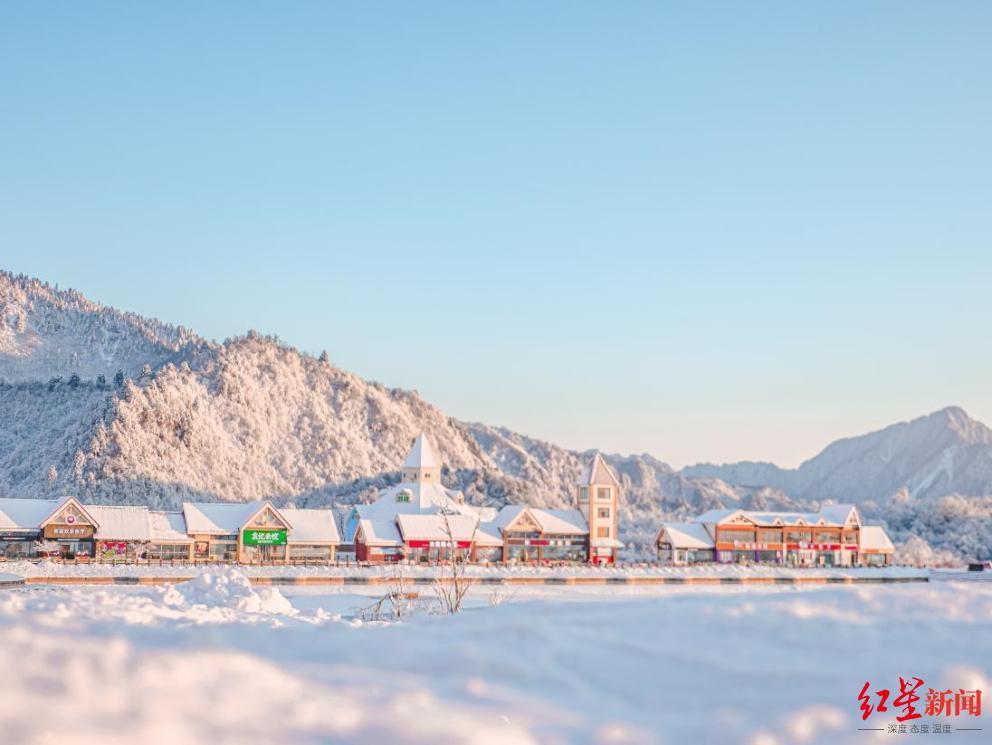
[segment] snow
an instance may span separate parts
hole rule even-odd
[[[992,642],[992,583],[946,572],[929,584],[811,589],[780,588],[521,588],[519,593],[493,596],[504,588],[474,588],[471,607],[457,616],[414,615],[402,623],[361,623],[350,609],[369,602],[349,589],[314,594],[311,588],[256,593],[237,570],[218,570],[183,586],[144,588],[39,587],[0,591],[0,717],[5,739],[13,742],[196,743],[466,743],[472,745],[714,743],[793,745],[886,743],[886,733],[863,733],[856,695],[866,679],[878,686],[898,686],[898,676],[915,675],[936,688],[990,689],[992,671],[986,651]],[[898,712],[873,716],[871,726],[884,728]]]
[[[597,452],[593,456],[591,460],[583,467],[576,481],[576,486],[584,486],[599,485],[620,487],[620,482],[615,472],[606,462],[601,454]]]
[[[862,549],[879,550],[892,550],[894,547],[884,529],[878,526],[862,526],[860,530],[860,545]]]
[[[675,548],[686,549],[714,549],[714,541],[702,523],[665,523],[664,528],[670,541]]]
[[[467,541],[477,538],[480,545],[502,545],[502,538],[480,530],[480,525],[476,518],[466,515],[449,515],[433,514],[429,515],[411,514],[402,514],[397,517],[397,522],[400,533],[405,540],[419,540],[442,541],[450,540]]]
[[[410,451],[403,463],[403,469],[436,469],[439,463],[428,438],[424,433],[420,433],[415,439]]]
[[[334,514],[330,509],[311,509],[283,508],[278,511],[289,523],[291,528],[287,539],[290,544],[340,544],[340,538]]]
[[[149,521],[152,540],[157,542],[180,543],[189,543],[193,540],[187,535],[185,519],[181,512],[149,512]]]
[[[236,534],[255,515],[269,503],[262,500],[242,503],[183,503],[183,513],[189,534]]]
[[[100,539],[147,541],[151,539],[151,531],[149,513],[146,507],[122,506],[84,505],[87,514],[91,516],[98,526],[95,538]]]
[[[557,534],[572,534],[583,535],[588,533],[588,528],[581,512],[576,509],[547,509],[533,508],[528,511],[541,527],[544,533]]]
[[[574,506],[576,476],[590,465],[594,452],[575,452],[501,428],[457,421],[411,392],[386,388],[254,332],[216,346],[183,329],[100,306],[77,293],[0,271],[0,495],[51,498],[74,492],[85,502],[145,505],[153,509],[178,509],[181,501],[288,499],[302,507],[369,502],[396,484],[398,469],[418,433],[429,439],[437,461],[448,466],[443,485],[472,504],[494,508],[517,501],[552,509]],[[898,544],[916,536],[933,545],[933,556],[962,559],[992,556],[992,431],[955,407],[877,432],[836,442],[792,472],[765,463],[691,467],[677,472],[652,455],[607,456],[603,460],[621,481],[620,535],[631,556],[650,553],[661,521],[684,521],[711,508],[808,511],[821,507],[815,500],[840,496],[857,502],[862,514],[886,522]],[[955,512],[948,530],[936,514],[906,514],[887,500],[902,487],[917,500],[952,496],[984,511],[980,516]],[[906,556],[927,556],[913,545]],[[119,369],[126,379],[119,385],[112,380]],[[83,380],[69,383],[74,372]]]
[[[23,528],[36,530],[46,518],[50,516],[61,504],[62,500],[22,499],[2,498],[0,502],[0,529],[16,529]]]
[[[571,578],[610,581],[662,578],[739,578],[743,579],[782,578],[814,579],[825,578],[864,578],[870,581],[885,578],[927,578],[935,571],[904,566],[839,568],[799,568],[706,563],[687,566],[667,566],[652,564],[633,564],[616,567],[601,567],[582,564],[561,566],[510,565],[466,565],[466,576],[486,578],[493,581],[500,578],[545,578],[559,580]],[[46,560],[42,561],[10,561],[3,564],[6,570],[22,576],[39,578],[114,577],[191,577],[201,569],[192,565],[120,564],[107,563],[67,564]],[[394,571],[393,565],[365,565],[338,563],[327,565],[273,565],[245,567],[244,571],[251,577],[360,578],[390,578]],[[435,577],[438,568],[425,565],[399,563],[404,572],[411,577]]]
[[[382,520],[360,519],[358,525],[358,529],[361,533],[363,542],[370,546],[397,546],[402,545],[403,541],[395,522],[388,520]]]

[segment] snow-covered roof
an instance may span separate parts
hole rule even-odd
[[[501,531],[505,531],[522,513],[526,512],[541,529],[542,533],[574,535],[584,535],[588,533],[588,528],[584,517],[578,509],[545,509],[530,507],[522,505],[507,505],[500,510],[492,524]]]
[[[824,517],[830,523],[843,525],[846,524],[853,511],[856,520],[860,523],[860,517],[855,506],[851,504],[834,504],[822,506],[818,514]]]
[[[403,464],[403,468],[416,469],[433,469],[438,467],[438,463],[432,447],[425,434],[421,433],[416,438]]]
[[[59,519],[64,519],[64,515],[68,512],[70,507],[95,528],[99,528],[98,522],[90,513],[87,508],[80,503],[76,497],[71,496],[67,496],[59,500],[57,505],[51,514],[41,521],[40,527],[43,528]]]
[[[143,506],[123,506],[87,505],[86,510],[98,524],[94,537],[99,540],[148,541],[151,537],[151,531],[148,508]]]
[[[702,523],[689,523],[666,523],[662,525],[662,530],[674,548],[691,549],[714,549],[714,541]]]
[[[282,514],[266,500],[241,503],[183,503],[183,510],[189,534],[216,534],[227,535],[236,533],[257,514],[268,505],[278,515]]]
[[[531,508],[530,512],[541,527],[544,533],[559,534],[588,534],[588,528],[584,517],[578,509],[553,509],[555,510]]]
[[[450,540],[467,541],[472,539],[477,532],[477,520],[467,515],[443,515],[439,514],[421,515],[406,514],[397,516],[397,525],[404,540],[428,540],[439,541]]]
[[[478,529],[475,540],[476,545],[481,546],[503,546],[503,541],[502,536],[499,528],[493,521],[479,523]]]
[[[741,511],[736,509],[711,509],[695,517],[693,521],[703,524],[715,524],[720,522]]]
[[[310,509],[282,508],[279,512],[289,522],[291,529],[288,534],[288,542],[292,544],[340,544],[340,537],[333,511],[329,509]]]
[[[356,530],[356,537],[360,533],[365,544],[372,546],[397,546],[402,545],[403,540],[396,525],[393,521],[384,521],[361,519]]]
[[[360,518],[382,521],[392,520],[399,514],[432,514],[442,511],[478,516],[484,521],[492,518],[496,512],[490,508],[479,508],[464,504],[461,491],[447,489],[435,482],[403,482],[382,491],[376,501],[370,504],[355,506]],[[397,501],[403,492],[409,492],[403,497],[409,500]]]
[[[63,500],[45,499],[0,498],[0,529],[9,530],[23,529],[28,530],[38,530],[42,522],[48,517],[59,507]]]
[[[499,511],[492,523],[501,531],[514,521],[520,513],[528,509],[525,505],[504,505]]]
[[[860,531],[860,549],[883,552],[890,552],[894,551],[894,546],[883,527],[879,526],[861,526]]]
[[[704,524],[715,524],[722,523],[737,515],[742,516],[748,520],[762,526],[787,525],[794,525],[803,524],[813,526],[820,524],[825,524],[833,526],[844,526],[852,512],[857,516],[857,510],[853,505],[847,504],[826,505],[818,512],[756,511],[733,509],[715,509],[707,511],[693,519],[693,522]]]
[[[169,512],[149,511],[149,520],[152,542],[175,543],[190,543],[192,539],[186,534],[186,525],[183,513],[179,512]]]
[[[577,480],[577,486],[589,486],[593,485],[614,486],[619,488],[619,480],[615,472],[606,462],[600,453],[596,452],[591,461],[582,470]]]

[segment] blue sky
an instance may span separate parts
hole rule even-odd
[[[831,440],[956,403],[992,424],[992,244],[992,95],[992,7],[985,3],[242,3],[173,2],[156,4],[10,2],[0,7],[0,266],[78,289],[98,301],[185,325],[218,340],[254,327],[386,384],[412,388],[456,417],[506,426],[572,447],[651,453],[673,464],[758,458],[793,466]]]

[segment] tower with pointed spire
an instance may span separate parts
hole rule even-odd
[[[403,464],[403,482],[422,483],[426,482],[433,483],[439,483],[439,470],[438,461],[431,445],[425,434],[421,432],[416,438]]]
[[[616,561],[617,551],[621,544],[618,539],[618,512],[620,485],[617,475],[598,451],[581,473],[576,484],[577,506],[585,519],[589,530],[589,562],[595,564],[612,563]]]

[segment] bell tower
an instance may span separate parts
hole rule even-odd
[[[618,539],[618,513],[620,482],[615,472],[598,451],[591,461],[583,470],[576,483],[577,506],[585,519],[589,529],[589,542],[588,561],[594,564],[615,563],[620,543]]]
[[[439,466],[432,447],[425,434],[421,433],[416,438],[403,464],[403,481],[415,483],[432,482],[436,484],[439,480]]]

